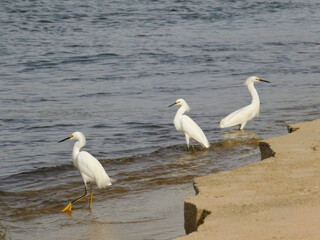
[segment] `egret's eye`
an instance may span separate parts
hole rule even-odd
[[[175,103],[178,104],[181,102],[179,101],[177,102]]]

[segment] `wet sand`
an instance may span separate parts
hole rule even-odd
[[[260,146],[262,161],[230,171],[228,171],[197,178],[193,181],[197,195],[185,201],[185,228],[188,235],[177,238],[176,240],[241,239],[292,239],[319,239],[320,231],[320,119],[315,121],[293,124],[288,126],[289,134],[261,141]]]

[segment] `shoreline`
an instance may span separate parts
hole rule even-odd
[[[194,179],[194,186],[197,195],[190,198],[184,202],[185,230],[188,235],[176,238],[176,240],[241,239],[319,239],[320,231],[318,224],[320,220],[320,119],[312,121],[287,125],[289,134],[260,141],[259,145],[261,154],[261,161],[229,171],[212,174]]]

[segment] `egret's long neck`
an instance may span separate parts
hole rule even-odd
[[[174,124],[176,128],[176,129],[180,131],[181,129],[181,125],[180,120],[183,114],[187,111],[189,111],[189,107],[185,105],[182,105],[178,110],[175,116],[174,120]]]
[[[260,102],[258,94],[255,88],[253,83],[250,83],[248,86],[249,92],[251,93],[252,99],[252,104],[259,106],[260,106]]]
[[[85,145],[85,140],[79,139],[81,140],[79,140],[76,142],[75,142],[72,153],[72,158],[73,162],[74,162],[76,158],[79,153],[81,148]]]
[[[80,151],[80,147],[81,148],[78,141],[74,144],[74,145],[72,153],[72,158],[73,162],[74,162],[77,156]]]
[[[185,105],[182,105],[178,110],[175,116],[175,117],[179,116],[178,117],[183,115],[188,109],[189,108]]]

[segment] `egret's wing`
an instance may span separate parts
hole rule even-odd
[[[223,119],[221,120],[220,125],[221,128],[231,127],[239,125],[252,119],[256,114],[256,110],[250,105],[247,106],[242,108],[231,113]]]
[[[209,143],[205,135],[202,130],[189,116],[185,115],[183,115],[181,119],[181,128],[184,133],[188,134],[190,138],[195,140],[200,143],[203,147],[209,148]]]
[[[76,161],[76,166],[80,172],[85,182],[95,182],[99,188],[103,188],[112,185],[111,180],[105,171],[105,170],[99,161],[95,158],[89,153],[84,151],[82,151],[78,153]]]

